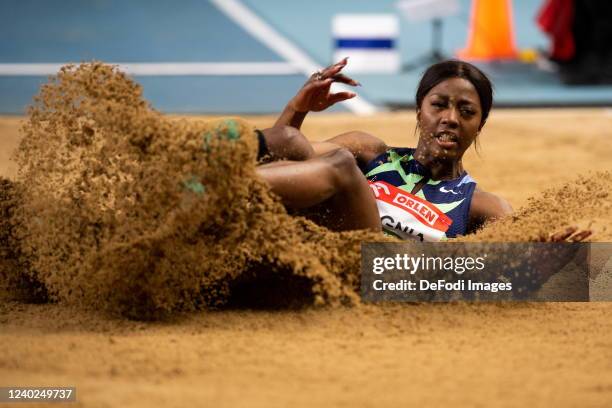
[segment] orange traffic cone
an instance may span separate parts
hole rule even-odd
[[[511,59],[518,57],[513,37],[512,10],[511,0],[472,0],[472,6],[470,22],[470,27],[467,47],[457,53],[458,57],[463,59],[474,60]]]

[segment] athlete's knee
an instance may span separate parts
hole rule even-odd
[[[342,147],[332,150],[324,155],[331,165],[335,168],[339,170],[346,170],[351,168],[356,165],[356,161],[352,153],[346,148]]]
[[[356,160],[352,153],[347,148],[340,148],[327,154],[333,177],[334,183],[340,189],[350,188],[356,182],[357,182],[364,177],[358,167]]]

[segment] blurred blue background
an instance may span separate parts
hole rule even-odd
[[[215,4],[206,0],[128,0],[3,0],[0,4],[0,64],[76,62],[94,60],[128,63],[201,62],[271,62],[284,63],[285,59],[232,20]],[[180,113],[277,113],[305,80],[305,75],[297,72],[278,75],[186,75],[134,76],[143,85],[145,97],[159,110]],[[398,13],[394,1],[337,0],[298,2],[274,0],[242,0],[243,4],[320,66],[332,63],[333,44],[330,20],[337,13]],[[562,84],[555,73],[539,69],[536,65],[517,62],[479,64],[494,80],[497,104],[511,106],[574,105],[612,105],[612,86],[567,86]],[[425,65],[397,74],[359,75],[364,98],[376,106],[409,106],[413,101],[416,85]],[[0,75],[0,113],[20,114],[46,79],[45,75],[5,75]],[[540,0],[513,1],[513,24],[517,48],[548,49],[548,40],[535,25],[535,17],[542,4]],[[398,46],[403,64],[411,64],[430,51],[432,25],[428,22],[413,22],[402,19]],[[460,12],[443,20],[443,53],[450,56],[467,44],[471,0],[459,0]]]

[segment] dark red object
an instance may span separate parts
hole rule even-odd
[[[575,56],[576,49],[573,32],[574,16],[574,0],[546,0],[540,11],[536,20],[540,28],[551,37],[552,44],[551,51],[551,58],[558,61],[569,61]]]

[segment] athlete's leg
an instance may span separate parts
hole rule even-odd
[[[306,161],[296,162],[281,162],[257,167],[257,171],[260,177],[267,181],[273,192],[280,196],[287,207],[295,209],[303,209],[322,204],[329,215],[324,222],[327,227],[337,230],[369,229],[377,231],[382,230],[374,197],[365,178],[357,166],[353,156],[347,149],[339,149]]]

